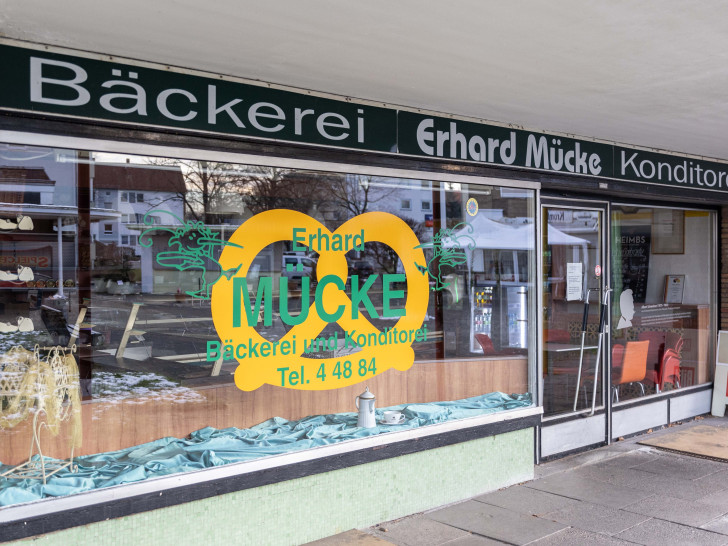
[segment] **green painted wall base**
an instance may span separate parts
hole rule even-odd
[[[115,545],[119,546],[205,544],[278,545],[297,545],[354,528],[361,528],[464,499],[534,478],[534,451],[533,428],[508,433],[279,483],[88,525],[33,538],[38,545],[81,546]]]

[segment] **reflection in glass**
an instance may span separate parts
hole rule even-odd
[[[377,408],[394,407],[404,412],[406,428],[532,405],[529,370],[533,362],[533,280],[535,263],[534,192],[486,186],[192,160],[0,146],[0,168],[12,182],[0,202],[0,278],[0,355],[13,355],[12,347],[76,346],[84,429],[80,462],[119,482],[239,461],[397,429],[382,425],[370,431],[356,428],[354,400],[367,386],[376,395]],[[255,357],[211,356],[210,343],[221,343],[209,300],[217,284],[247,273],[239,287],[261,304],[246,316],[260,336],[271,343],[283,341],[314,306],[325,254],[334,252],[344,265],[335,273],[350,300],[354,283],[368,288],[357,310],[378,333],[395,327],[399,317],[384,310],[404,308],[410,295],[404,266],[426,283],[425,336],[412,343],[413,367],[376,372],[377,363],[356,358],[362,348],[345,344],[345,328],[335,321],[327,322],[305,356],[327,365],[326,375],[353,373],[367,378],[348,386],[313,391],[266,384],[252,391],[241,391],[233,381],[237,366],[256,366]],[[240,226],[273,210],[301,214],[332,234],[350,220],[369,213],[365,234],[386,219],[410,234],[424,260],[406,265],[393,248],[395,241],[365,237],[358,244],[336,249],[329,237],[309,233],[294,245],[293,237],[270,241],[247,264],[226,264],[222,254],[239,244],[231,239]],[[0,463],[13,466],[27,450],[27,425],[23,422],[0,430]],[[44,453],[65,457],[69,431],[63,428],[57,438],[45,438]],[[154,453],[165,462],[147,470],[143,453]],[[122,449],[126,466],[103,457]],[[268,437],[275,429],[287,439],[272,447]],[[265,223],[253,238],[265,238],[276,226]],[[0,492],[17,486],[0,480]]]
[[[623,401],[668,390],[682,388],[710,381],[712,376],[712,343],[714,326],[711,322],[712,312],[713,260],[711,251],[714,231],[714,213],[706,211],[691,211],[621,205],[612,208],[613,283],[615,292],[612,317],[615,327],[612,333],[612,382],[615,401]]]
[[[603,278],[596,273],[602,265],[602,248],[601,235],[602,211],[545,207],[543,217],[544,337],[543,341],[544,411],[546,415],[584,410],[602,404],[601,371],[595,376],[599,338],[600,306],[603,299]]]

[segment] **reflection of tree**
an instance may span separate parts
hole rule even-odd
[[[395,189],[376,184],[374,177],[361,175],[344,175],[331,180],[329,184],[330,198],[334,204],[345,209],[351,217],[366,213],[370,205],[380,202],[389,197],[394,193]]]
[[[308,213],[321,206],[322,202],[328,199],[330,181],[340,176],[317,173],[313,173],[268,167],[249,166],[247,169],[244,200],[250,211],[254,214],[269,210],[283,208]]]
[[[220,223],[219,218],[222,211],[229,211],[232,207],[242,213],[242,195],[247,179],[245,173],[235,169],[232,164],[204,161],[169,159],[160,158],[151,160],[152,164],[162,166],[173,166],[181,168],[185,183],[186,191],[177,193],[173,199],[183,201],[185,217],[208,224]]]
[[[394,249],[385,243],[375,242],[367,242],[365,247],[367,255],[376,262],[382,272],[387,273],[396,273],[399,260],[398,256]],[[401,219],[411,228],[418,240],[423,240],[428,231],[423,222],[419,222],[410,218]]]
[[[211,224],[221,223],[232,214],[239,218],[246,207],[252,215],[269,210],[285,208],[315,216],[333,230],[344,220],[364,213],[372,209],[381,210],[386,209],[386,203],[397,190],[385,181],[378,183],[376,177],[360,175],[326,173],[283,168],[202,161],[156,158],[149,160],[151,164],[165,168],[172,167],[181,169],[185,185],[184,191],[175,192],[170,199],[183,203],[185,219]],[[155,207],[163,208],[159,202]]]
[[[127,281],[131,280],[131,262],[140,259],[135,253],[133,248],[123,246],[119,246],[114,242],[106,244],[100,242],[96,242],[95,249],[95,270],[97,274],[105,272],[118,276],[119,280]]]

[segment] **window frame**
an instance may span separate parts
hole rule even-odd
[[[528,362],[528,383],[533,405],[527,407],[429,425],[425,427],[354,439],[283,455],[273,456],[128,484],[3,508],[1,522],[9,521],[18,522],[51,514],[62,515],[64,510],[77,509],[84,514],[79,521],[59,522],[53,531],[107,519],[106,512],[95,515],[85,507],[108,503],[121,506],[116,517],[189,501],[195,498],[169,499],[175,495],[162,495],[162,491],[200,487],[203,491],[200,498],[210,496],[206,488],[213,487],[215,496],[222,493],[212,485],[217,480],[235,478],[243,483],[230,491],[270,484],[350,466],[432,449],[452,443],[458,443],[518,430],[538,427],[543,413],[538,385],[538,354],[542,348],[534,330],[529,342],[534,344]],[[122,139],[92,138],[42,132],[35,133],[0,129],[0,142],[85,151],[190,159],[327,172],[422,180],[423,172],[404,165],[396,168],[365,164],[365,158],[371,154],[359,153],[345,161],[326,161],[294,158],[290,155],[272,157],[257,153],[222,151],[192,146],[168,146]],[[428,182],[435,181],[533,190],[534,222],[539,222],[541,182],[476,174],[451,174],[434,170],[425,174]],[[538,280],[540,273],[539,261],[535,258],[533,286],[535,297],[531,299],[529,313],[538,321],[537,304],[540,292]],[[151,508],[130,507],[125,499],[150,496],[157,500]],[[45,516],[46,526],[34,533],[29,526],[23,537],[50,531]],[[534,235],[534,256],[538,255],[541,239]],[[245,478],[252,475],[262,476],[252,485]],[[291,465],[293,472],[281,472],[280,469]],[[334,461],[333,466],[323,462],[329,458]],[[352,455],[347,459],[341,455]]]
[[[612,230],[613,213],[614,207],[628,207],[705,212],[709,212],[711,220],[711,232],[712,242],[711,246],[710,293],[718,295],[719,291],[719,274],[717,270],[719,263],[719,235],[718,231],[719,223],[719,213],[715,208],[690,206],[690,205],[671,206],[646,202],[642,200],[627,201],[610,199],[609,204],[609,225]],[[612,404],[616,410],[640,404],[646,404],[670,396],[677,396],[700,390],[713,383],[714,377],[710,381],[682,387],[678,389],[650,394],[637,398],[629,398]],[[716,303],[717,298],[712,298],[713,302],[710,307],[710,330],[708,336],[709,347],[707,353],[709,360],[707,364],[708,369],[713,369],[715,365],[715,354],[717,334],[720,329],[718,324],[720,304]],[[610,260],[611,258],[611,233],[608,239]],[[610,347],[612,342],[610,338]]]

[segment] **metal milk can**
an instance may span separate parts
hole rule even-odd
[[[368,386],[363,393],[356,397],[355,404],[359,411],[357,423],[357,427],[362,427],[371,428],[376,426],[375,413],[375,405],[376,397],[369,391]]]

